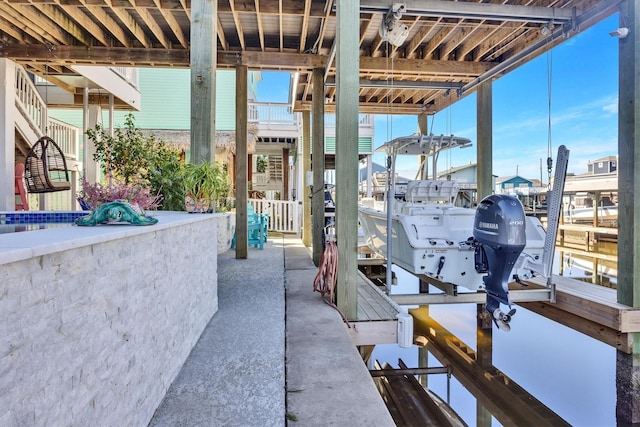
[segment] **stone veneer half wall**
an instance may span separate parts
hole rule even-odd
[[[152,226],[112,225],[60,228],[10,234],[0,236],[0,397],[0,425],[131,426],[147,425],[208,322],[218,308],[217,289],[217,222],[223,215],[158,212],[159,223]]]

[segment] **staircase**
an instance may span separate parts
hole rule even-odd
[[[41,196],[35,195],[29,195],[29,200],[27,204],[32,210],[37,208],[49,210],[74,210],[76,205],[75,198],[78,171],[82,169],[79,154],[79,141],[80,129],[60,121],[48,117],[47,106],[38,91],[29,74],[20,66],[16,64],[16,87],[15,106],[18,113],[14,115],[16,132],[15,147],[15,159],[17,163],[24,163],[24,159],[30,148],[38,139],[46,134],[52,138],[61,148],[65,156],[67,164],[72,176],[72,190],[45,194]]]

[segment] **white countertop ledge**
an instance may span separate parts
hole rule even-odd
[[[165,229],[214,219],[222,214],[217,213],[209,214],[191,214],[184,212],[159,211],[148,214],[159,219],[158,223],[153,225],[107,224],[92,226],[81,226],[71,225],[67,227],[59,227],[48,229],[10,233],[0,235],[0,265],[11,263],[53,253],[147,233],[152,233]]]

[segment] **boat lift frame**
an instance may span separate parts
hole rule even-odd
[[[552,267],[560,216],[562,212],[561,207],[568,164],[569,150],[562,144],[558,149],[553,185],[551,192],[551,200],[548,206],[547,224],[542,262],[525,261],[526,267],[546,278],[546,288],[540,288],[509,290],[509,300],[514,303],[524,302],[548,301],[555,304],[556,294],[556,287],[552,279]],[[486,300],[486,293],[481,291],[475,292],[458,292],[458,286],[452,283],[443,282],[427,275],[412,275],[436,287],[444,292],[440,294],[430,294],[426,293],[414,294],[389,295],[395,302],[401,305],[416,305],[466,303],[484,304]],[[390,254],[387,254],[387,269],[389,274],[391,262]],[[388,249],[391,244],[390,240],[387,244]]]

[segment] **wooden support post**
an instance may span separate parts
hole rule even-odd
[[[477,95],[477,187],[478,201],[493,193],[492,182],[492,81],[486,81],[478,86]]]
[[[424,135],[428,134],[428,115],[424,112],[418,115],[418,127],[420,134]],[[419,162],[418,167],[424,164],[423,168],[420,175],[421,179],[428,179],[428,162],[426,162],[427,156],[422,155],[417,157]]]
[[[358,284],[357,263],[358,166],[358,133],[359,67],[359,8],[360,4],[359,0],[337,0],[337,6],[336,95],[336,232],[338,240],[337,306],[348,319],[357,319],[357,288]]]
[[[600,191],[596,191],[594,192],[593,203],[593,221],[592,223],[594,227],[598,227],[600,219],[599,218],[599,214],[598,209],[601,203],[601,193]]]
[[[281,196],[281,200],[287,201],[290,200],[289,187],[289,148],[282,148],[282,165],[283,193]]]
[[[313,181],[311,206],[312,218],[312,256],[314,265],[319,266],[323,249],[322,245],[323,239],[323,231],[325,223],[324,212],[324,161],[325,157],[324,116],[324,68],[315,68],[313,71],[312,83],[313,81],[312,102],[313,119],[312,128],[312,161]]]
[[[310,247],[312,243],[311,210],[311,188],[307,181],[307,172],[311,172],[311,156],[310,152],[311,144],[311,132],[310,119],[311,121],[310,111],[307,110],[302,112],[303,132],[302,170],[303,178],[302,205],[303,215],[302,241],[305,247]]]
[[[630,29],[627,37],[619,39],[619,57],[618,160],[618,188],[619,202],[618,219],[619,223],[618,248],[618,269],[617,298],[619,303],[640,308],[640,107],[640,4],[633,0],[625,0],[619,6],[620,26]],[[618,425],[640,425],[640,360],[640,333],[633,333],[633,354],[629,355],[617,350],[617,364],[616,375],[617,391],[616,420]]]
[[[428,368],[429,366],[428,356],[429,352],[428,351],[428,347],[429,343],[428,342],[423,346],[418,346],[418,367],[423,368]],[[418,375],[418,382],[425,387],[428,387],[428,374]]]
[[[2,173],[2,187],[0,190],[0,210],[5,211],[11,211],[15,210],[14,179],[15,149],[15,115],[16,109],[15,105],[16,93],[15,84],[16,86],[15,66],[14,62],[4,58],[0,60],[0,162]]]
[[[246,259],[248,256],[248,223],[247,219],[248,211],[247,207],[248,197],[247,186],[248,178],[247,170],[248,152],[247,144],[248,118],[248,67],[245,65],[237,65],[236,68],[236,178],[236,239],[235,246],[237,259]]]
[[[199,164],[204,161],[213,162],[215,158],[215,101],[217,45],[217,1],[211,0],[192,0],[191,5],[190,61],[191,67],[191,128],[190,161],[194,164]]]

